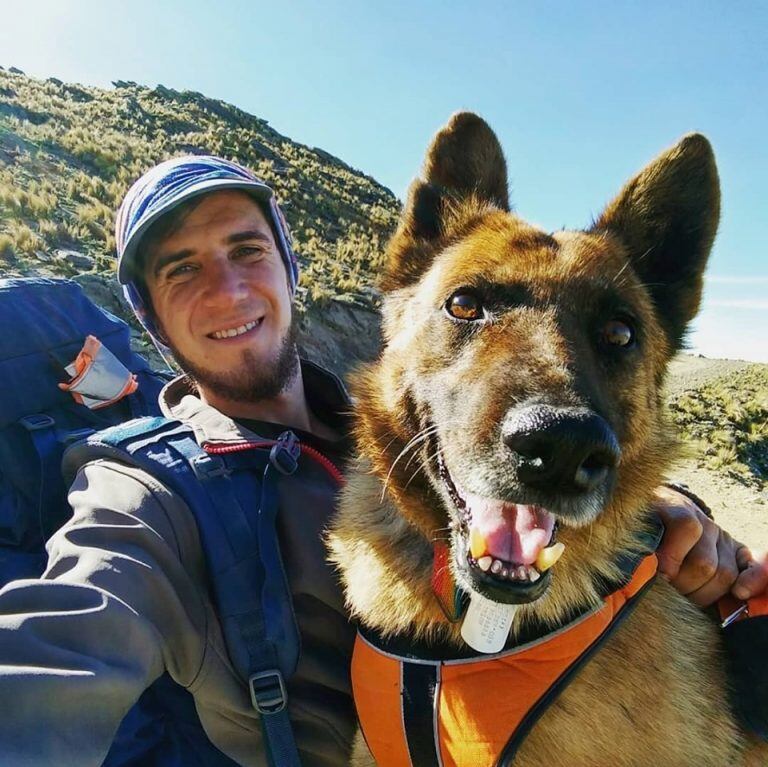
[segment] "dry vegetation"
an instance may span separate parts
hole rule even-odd
[[[397,218],[400,204],[389,190],[325,152],[298,144],[274,131],[265,120],[250,115],[230,105],[195,92],[180,92],[159,86],[154,89],[119,81],[112,90],[65,84],[53,78],[43,81],[0,68],[0,273],[23,274],[34,271],[72,275],[75,269],[65,260],[50,257],[56,249],[74,249],[93,257],[95,271],[108,273],[113,267],[114,240],[112,232],[114,212],[129,185],[145,170],[163,159],[186,153],[214,153],[247,165],[276,189],[292,229],[303,270],[301,298],[307,305],[338,297],[370,303],[372,282],[381,265],[383,245]]]
[[[698,465],[724,474],[759,491],[764,490],[768,481],[768,365],[752,365],[742,370],[689,391],[670,397],[669,406],[674,420],[683,433],[690,455],[696,458]]]

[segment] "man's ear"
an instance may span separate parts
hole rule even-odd
[[[627,248],[632,266],[649,291],[661,322],[674,349],[680,349],[688,322],[697,314],[701,297],[704,270],[716,234],[720,208],[720,189],[715,159],[709,142],[701,134],[690,134],[681,139],[675,146],[660,155],[625,186],[617,197],[607,207],[591,230],[597,232],[608,232],[619,238]]]
[[[451,233],[447,230],[457,219],[457,211],[464,209],[464,213],[490,207],[509,212],[506,163],[498,139],[485,121],[474,113],[465,112],[455,114],[433,139],[427,152],[421,175],[411,185],[398,227],[388,247],[388,263],[382,286],[385,291],[402,287],[416,280],[430,264],[441,241]]]

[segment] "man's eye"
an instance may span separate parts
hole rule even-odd
[[[174,279],[174,278],[186,276],[194,271],[194,267],[190,264],[179,264],[169,270],[166,274],[166,279]]]
[[[449,315],[457,319],[467,321],[473,321],[483,319],[484,315],[483,305],[480,300],[475,294],[468,291],[459,291],[449,298],[446,303],[445,308]]]
[[[263,248],[256,246],[242,246],[236,250],[235,256],[239,258],[243,258],[256,257],[261,255],[263,251]]]

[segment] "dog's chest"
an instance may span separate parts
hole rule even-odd
[[[417,767],[491,767],[495,765],[566,767],[581,765],[613,767],[641,765],[718,765],[734,763],[735,732],[725,702],[714,697],[700,703],[701,690],[722,689],[722,681],[706,669],[711,660],[704,649],[698,658],[683,648],[683,633],[662,619],[668,607],[652,590],[650,598],[578,672],[561,693],[557,686],[582,648],[570,643],[553,643],[479,662],[406,663],[391,654],[376,652],[360,638],[353,663],[356,702],[367,740],[379,767],[410,765]],[[702,643],[696,647],[706,647],[706,623],[693,619]],[[548,698],[550,687],[559,693]],[[548,706],[542,716],[540,706]]]

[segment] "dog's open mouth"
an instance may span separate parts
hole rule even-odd
[[[439,455],[438,460],[439,474],[457,510],[460,527],[459,543],[455,556],[459,568],[467,577],[472,588],[488,598],[498,602],[513,603],[526,603],[538,599],[547,589],[550,579],[550,570],[564,550],[563,544],[556,542],[557,521],[554,515],[542,507],[486,498],[468,492],[457,486]]]

